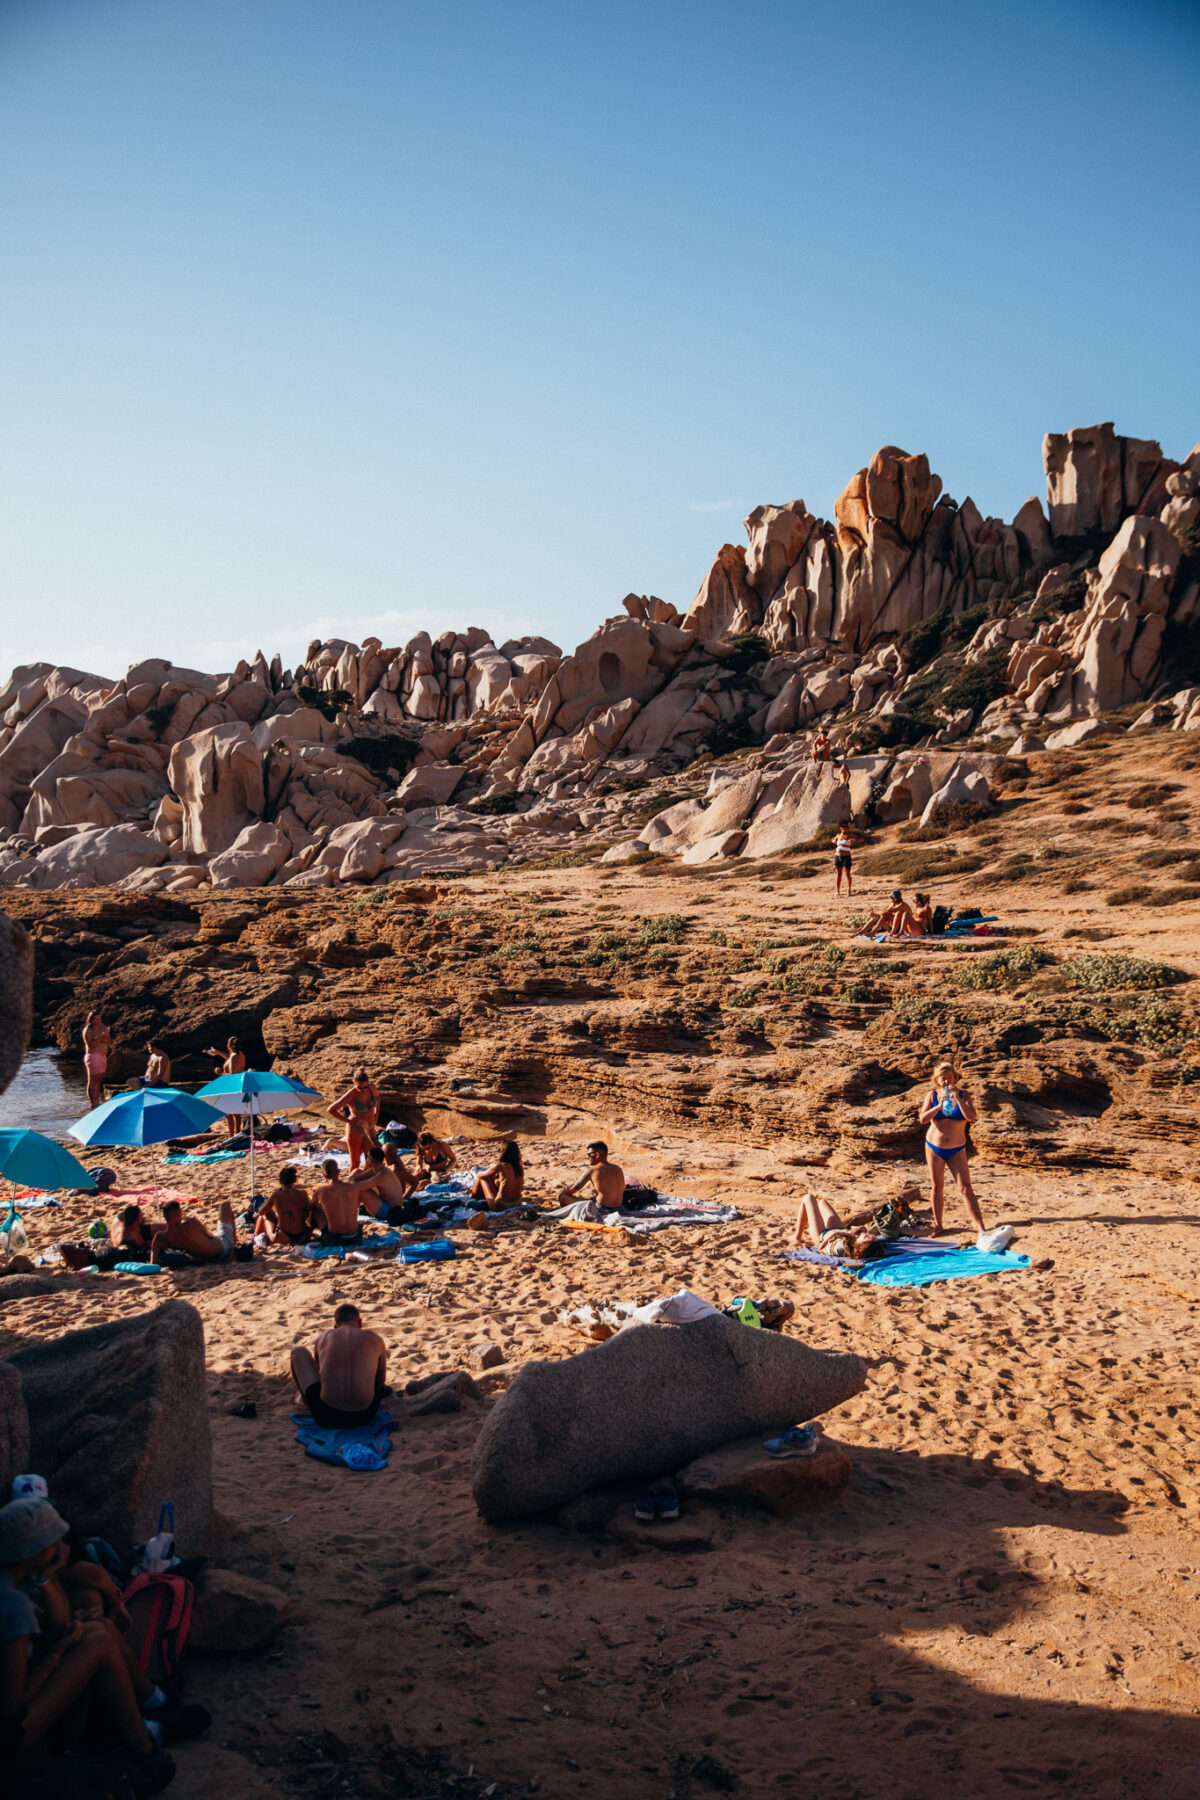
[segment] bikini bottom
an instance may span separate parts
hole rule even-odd
[[[952,1147],[946,1147],[937,1144],[927,1138],[925,1142],[925,1146],[948,1163],[961,1152],[965,1152],[966,1144]]]

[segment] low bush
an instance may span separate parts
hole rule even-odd
[[[1173,885],[1152,892],[1144,903],[1148,906],[1162,907],[1194,901],[1200,897],[1200,886],[1195,885],[1185,886]]]
[[[1191,979],[1186,972],[1167,964],[1118,952],[1083,954],[1064,961],[1057,972],[1066,986],[1078,990],[1105,992],[1122,989],[1158,989]]]
[[[352,705],[353,697],[348,691],[337,689],[321,689],[302,684],[297,689],[299,697],[304,704],[321,712],[323,716],[332,722],[336,717],[338,712]]]
[[[513,791],[485,796],[467,803],[464,809],[470,813],[485,816],[502,816],[514,814],[518,808],[519,795]]]
[[[1148,885],[1134,883],[1122,886],[1109,892],[1105,897],[1105,903],[1110,906],[1124,906],[1144,902],[1153,891]]]
[[[1181,791],[1181,784],[1166,783],[1159,785],[1146,785],[1135,789],[1125,796],[1123,804],[1132,809],[1140,809],[1168,804],[1172,795]]]
[[[951,970],[950,978],[956,986],[974,989],[1000,989],[1016,987],[1054,961],[1052,954],[1041,946],[1032,944],[1003,949],[963,959]]]
[[[1062,890],[1064,894],[1072,894],[1092,891],[1095,884],[1079,876],[1069,876],[1062,882]]]
[[[894,1017],[906,1025],[921,1026],[941,1021],[947,1009],[943,1002],[920,994],[903,994],[894,999],[891,1010]]]

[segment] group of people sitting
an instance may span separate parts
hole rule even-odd
[[[0,1766],[10,1779],[35,1778],[49,1783],[44,1792],[79,1793],[80,1758],[103,1756],[104,1792],[153,1795],[171,1782],[176,1766],[164,1746],[199,1735],[212,1721],[205,1708],[174,1701],[148,1677],[130,1640],[131,1618],[122,1591],[99,1563],[89,1559],[48,1497],[46,1484],[39,1476],[21,1475],[12,1483],[16,1496],[0,1509]]]
[[[933,931],[934,911],[929,893],[915,892],[915,905],[911,906],[905,901],[901,889],[892,889],[887,904],[867,919],[859,935],[870,937],[885,935],[891,938],[922,937],[930,935]]]

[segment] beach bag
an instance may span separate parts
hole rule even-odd
[[[438,1239],[430,1241],[406,1246],[399,1251],[397,1260],[407,1264],[411,1264],[423,1261],[438,1261],[452,1259],[456,1254],[456,1246],[449,1239]]]
[[[938,905],[933,911],[931,919],[931,934],[936,935],[944,933],[952,915],[952,909],[945,905]]]
[[[175,1684],[182,1654],[190,1630],[195,1594],[192,1582],[179,1574],[142,1572],[133,1579],[121,1597],[131,1619],[128,1640],[144,1673],[160,1687],[169,1688]]]

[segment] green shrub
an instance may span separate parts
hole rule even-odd
[[[690,922],[685,915],[666,913],[644,920],[640,927],[638,936],[643,944],[671,943],[676,944],[681,942]]]
[[[894,1017],[907,1025],[922,1026],[941,1021],[946,1011],[944,1002],[919,994],[903,994],[894,999],[891,1010]]]
[[[1066,986],[1078,990],[1106,992],[1122,989],[1157,989],[1188,980],[1190,976],[1184,971],[1167,964],[1133,956],[1120,952],[1103,952],[1082,955],[1068,959],[1059,966],[1058,975]]]
[[[967,644],[988,616],[988,608],[983,604],[960,613],[942,612],[919,622],[897,638],[897,648],[914,673],[942,654]]]
[[[465,810],[471,813],[484,816],[502,816],[516,813],[520,796],[514,791],[484,796],[467,803]]]
[[[1094,884],[1078,876],[1070,876],[1062,883],[1062,891],[1066,894],[1071,894],[1092,891]]]
[[[302,684],[297,690],[300,699],[307,706],[317,709],[330,721],[334,720],[338,712],[353,705],[353,697],[347,690],[333,689],[321,689]]]
[[[1067,615],[1081,609],[1085,602],[1087,591],[1086,572],[1080,572],[1036,601],[1028,616],[1037,624],[1051,617]]]
[[[736,633],[728,640],[735,654],[725,661],[725,666],[739,674],[745,674],[751,668],[768,659],[770,655],[770,649],[765,640],[758,633]]]
[[[998,989],[1015,987],[1055,960],[1049,951],[1038,945],[1022,945],[964,959],[951,971],[950,978],[957,986],[975,989]]]
[[[709,942],[715,945],[722,946],[727,946],[729,941],[727,933],[721,928],[711,930],[708,937]]]

